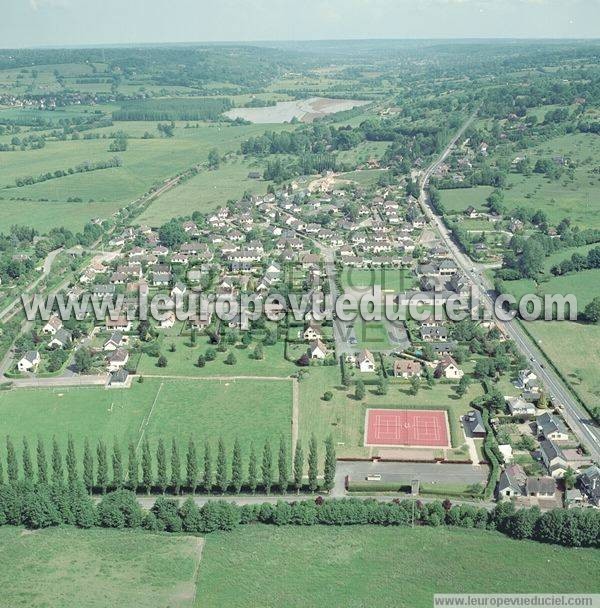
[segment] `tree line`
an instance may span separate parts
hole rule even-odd
[[[150,511],[143,511],[134,492],[123,489],[106,494],[96,505],[79,480],[74,485],[19,482],[0,485],[0,525],[22,525],[34,529],[66,524],[86,528],[97,526],[105,528],[135,528],[156,531],[199,533],[205,534],[217,531],[231,531],[239,526],[257,523],[276,525],[333,525],[434,526],[447,526],[499,531],[515,539],[527,539],[573,547],[600,547],[600,511],[593,509],[555,509],[542,513],[538,507],[515,510],[514,503],[500,503],[492,511],[467,504],[453,505],[450,500],[427,502],[397,498],[389,502],[358,498],[328,499],[318,496],[313,500],[240,505],[223,500],[209,500],[199,507],[190,495],[181,505],[177,500],[159,496]]]
[[[244,491],[254,494],[258,491],[269,494],[275,489],[283,495],[290,490],[314,492],[318,489],[328,491],[334,486],[336,466],[335,446],[331,436],[326,439],[323,470],[319,470],[319,446],[314,434],[309,440],[306,458],[301,440],[297,442],[292,459],[285,437],[281,436],[276,454],[268,438],[259,453],[251,443],[246,463],[241,445],[237,437],[229,453],[222,437],[218,439],[215,452],[208,439],[200,450],[191,436],[183,453],[175,436],[168,445],[161,436],[153,450],[147,438],[138,446],[130,440],[125,454],[116,438],[110,448],[104,440],[98,440],[94,446],[85,437],[82,454],[77,452],[72,436],[68,437],[64,455],[56,436],[53,440],[48,451],[44,441],[40,436],[34,450],[23,436],[20,459],[11,436],[6,437],[6,477],[10,485],[22,481],[28,484],[64,484],[73,487],[80,481],[87,492],[105,494],[110,490],[128,489],[133,492],[181,494],[185,492],[224,493],[238,494]],[[5,482],[4,464],[0,458],[0,485]],[[306,467],[309,478],[303,477]]]
[[[77,173],[81,173],[93,171],[122,166],[122,160],[118,157],[114,156],[107,160],[94,162],[86,161],[66,170],[57,170],[53,172],[49,172],[35,176],[27,176],[14,179],[16,187],[20,187],[63,177]]]

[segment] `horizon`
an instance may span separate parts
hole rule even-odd
[[[88,0],[19,0],[5,8],[0,29],[2,48],[31,48],[95,46],[130,44],[200,44],[230,42],[261,42],[335,40],[383,40],[494,39],[569,40],[596,39],[599,34],[597,25],[600,21],[600,2],[596,0],[510,0],[500,3],[490,0],[422,0],[416,3],[405,0],[350,0],[307,1],[299,14],[291,0],[253,0],[241,6],[231,0],[210,7],[190,0],[175,0],[166,7],[161,0],[133,1],[124,6],[116,0],[107,0],[100,6]],[[94,24],[94,34],[90,36],[90,23]]]

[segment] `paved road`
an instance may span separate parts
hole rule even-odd
[[[488,475],[488,466],[482,466],[466,464],[444,464],[384,462],[375,463],[374,462],[338,462],[336,474],[336,483],[338,475],[343,479],[346,475],[355,480],[365,480],[368,475],[377,474],[382,476],[381,482],[409,482],[414,479],[418,479],[422,482],[431,483],[445,483],[469,485],[479,483],[485,483]]]
[[[506,322],[497,321],[499,328],[516,343],[519,349],[529,361],[529,366],[547,388],[553,398],[558,399],[564,407],[563,413],[566,421],[588,448],[592,457],[596,462],[600,461],[600,430],[591,419],[574,397],[567,386],[552,369],[549,361],[525,332],[517,320]],[[437,228],[443,240],[453,256],[460,269],[475,287],[483,305],[491,314],[493,310],[495,293],[490,282],[481,271],[480,267],[464,254],[454,242],[447,227],[431,206],[426,188],[431,174],[440,163],[444,161],[458,140],[475,118],[475,111],[462,126],[440,156],[425,171],[421,176],[420,203],[427,217]]]
[[[62,248],[58,248],[58,249],[51,251],[46,257],[42,266],[41,274],[22,291],[19,294],[15,299],[0,312],[0,321],[9,320],[16,311],[14,310],[21,302],[22,294],[31,293],[44,277],[48,275],[51,269],[53,263],[56,257],[62,250]],[[14,313],[8,316],[10,312]]]

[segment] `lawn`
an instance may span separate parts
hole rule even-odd
[[[366,385],[366,398],[359,402],[354,399],[354,388],[345,388],[341,386],[340,372],[339,367],[316,366],[309,368],[309,375],[299,383],[300,399],[300,438],[306,443],[313,432],[319,438],[332,434],[336,447],[338,456],[349,457],[369,457],[371,449],[363,446],[365,412],[367,408],[450,408],[449,415],[457,425],[460,415],[468,411],[470,401],[483,391],[478,383],[473,384],[463,398],[457,398],[451,385],[437,382],[433,388],[422,387],[416,396],[410,394],[408,381],[400,384],[389,383],[388,395],[378,396],[374,385]],[[329,402],[322,399],[324,391],[331,391],[333,395]],[[356,378],[374,375],[350,371]]]
[[[370,290],[376,285],[380,286],[382,291],[390,291],[395,293],[409,290],[413,288],[415,284],[415,279],[411,272],[404,269],[383,268],[375,269],[360,269],[347,267],[343,269],[341,277],[343,287],[345,290],[350,287],[355,290]]]
[[[431,608],[434,593],[507,593],[511,592],[570,593],[598,592],[599,585],[596,574],[600,566],[600,552],[590,549],[571,549],[509,539],[495,532],[443,528],[388,528],[371,526],[333,527],[270,527],[257,525],[242,527],[230,533],[210,535],[207,539],[199,575],[196,608],[255,607],[285,607],[326,606],[337,608],[388,607]],[[553,576],[523,576],[522,563],[544,564],[544,570]]]
[[[45,441],[47,453],[54,434],[64,446],[69,433],[73,435],[78,449],[82,449],[83,439],[87,436],[93,441],[101,438],[111,446],[115,437],[123,447],[130,441],[137,443],[143,434],[154,444],[159,436],[170,442],[172,436],[180,438],[180,450],[191,434],[199,445],[207,439],[215,443],[221,435],[229,445],[238,436],[246,452],[252,440],[261,447],[266,437],[276,442],[281,434],[291,439],[292,386],[290,381],[220,380],[169,380],[147,379],[142,383],[133,382],[131,389],[107,390],[100,388],[40,389],[19,389],[0,393],[0,415],[4,421],[3,434],[10,435],[20,451],[22,435],[28,436],[30,445],[34,445],[39,434]]]
[[[479,187],[465,188],[445,189],[439,191],[441,200],[443,204],[444,208],[447,213],[462,213],[470,206],[474,207],[477,211],[486,211],[485,203],[486,199],[494,189],[489,186],[477,186]]]
[[[389,339],[387,329],[384,321],[379,321],[375,320],[369,321],[364,320],[358,315],[354,322],[354,330],[357,341],[357,349],[367,349],[373,351],[387,351],[391,349],[392,345]]]
[[[540,346],[566,378],[582,399],[590,406],[597,406],[600,395],[600,377],[598,373],[600,366],[600,326],[572,322],[568,321],[560,322],[550,322],[539,321],[532,323],[527,323],[525,326],[538,342]]]
[[[90,608],[111,608],[115,606],[143,606],[147,608],[185,608],[193,606],[195,593],[195,579],[203,541],[196,537],[152,534],[136,531],[98,530],[79,530],[71,528],[58,528],[29,532],[19,528],[3,527],[0,531],[0,539],[3,549],[0,559],[0,581],[4,606],[35,608],[65,608],[79,606]]]
[[[199,336],[195,346],[190,346],[190,338],[185,336],[160,336],[159,341],[162,348],[162,353],[166,356],[168,363],[167,367],[163,369],[157,367],[157,359],[144,354],[140,357],[137,372],[144,375],[169,375],[202,377],[219,375],[228,376],[235,375],[288,377],[298,369],[284,358],[284,344],[281,340],[277,344],[270,346],[265,346],[263,350],[264,356],[263,360],[258,360],[253,357],[255,348],[253,344],[246,348],[229,347],[225,353],[217,352],[215,361],[207,361],[204,367],[197,367],[198,356],[206,353],[208,342],[206,336]],[[229,365],[224,362],[229,352],[233,352],[236,359],[236,365]],[[170,351],[171,345],[175,345],[175,352]]]

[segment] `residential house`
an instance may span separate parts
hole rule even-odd
[[[397,359],[394,361],[393,372],[395,377],[406,378],[419,377],[422,375],[423,365],[418,361],[406,359]]]
[[[309,354],[312,359],[323,359],[328,355],[328,350],[324,343],[320,339],[316,339],[310,343],[309,348]]]
[[[129,359],[129,355],[128,351],[122,348],[118,348],[107,356],[108,369],[109,372],[114,372],[121,368],[125,367]]]
[[[66,348],[71,344],[72,340],[72,336],[71,332],[61,327],[55,334],[48,344],[49,348]]]
[[[323,337],[323,332],[321,326],[317,324],[313,323],[309,323],[309,324],[303,332],[303,336],[304,340],[310,341],[321,340]]]
[[[536,418],[536,426],[538,434],[549,440],[556,441],[567,441],[569,438],[568,430],[562,420],[558,419],[548,412],[545,412]]]
[[[103,350],[108,351],[113,351],[121,347],[126,344],[127,340],[120,331],[113,331],[108,339],[104,342],[103,346]]]
[[[57,331],[61,329],[63,325],[62,320],[58,316],[54,315],[49,319],[47,323],[43,326],[42,331],[45,334],[49,334],[54,335]]]
[[[457,362],[449,355],[444,355],[436,367],[435,374],[438,377],[443,377],[447,379],[459,379],[463,377],[464,373],[458,366]]]
[[[526,401],[520,397],[514,396],[505,396],[504,398],[510,414],[514,417],[529,419],[534,417],[536,413],[536,407],[531,403]]]
[[[358,355],[356,360],[357,366],[362,373],[375,372],[375,360],[373,355],[368,349],[363,349]]]
[[[23,372],[35,371],[41,360],[40,355],[38,351],[33,350],[25,353],[25,355],[18,361],[17,366],[18,371]]]
[[[501,499],[507,499],[523,495],[527,478],[526,474],[521,466],[516,463],[505,468],[500,475],[497,491],[498,497]]]
[[[105,327],[107,331],[111,331],[118,330],[123,332],[127,332],[131,331],[131,321],[125,317],[120,317],[117,319],[112,319],[108,317],[105,322]]]
[[[540,442],[540,451],[542,459],[548,470],[553,477],[562,477],[567,469],[567,462],[560,447],[550,440],[545,439]]]
[[[470,411],[463,416],[463,423],[465,427],[469,432],[471,437],[482,438],[486,436],[487,432],[485,428],[481,412],[476,409]]]
[[[588,502],[596,507],[600,507],[600,469],[598,466],[594,465],[586,469],[581,475],[579,479],[579,485],[582,492],[586,497]]]

